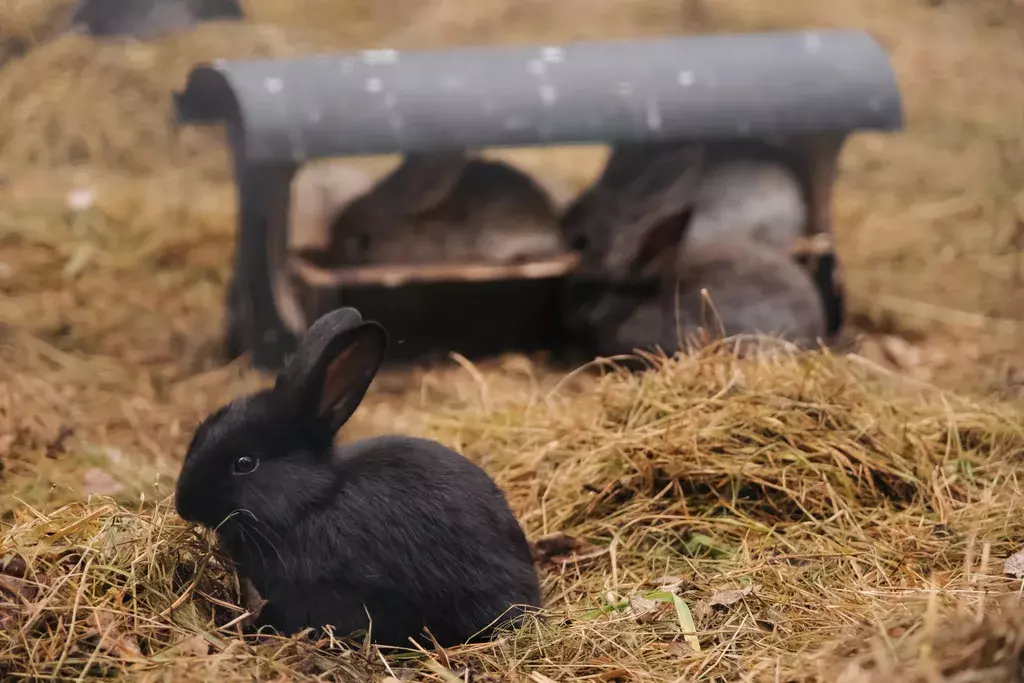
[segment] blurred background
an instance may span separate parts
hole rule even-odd
[[[863,28],[876,37],[890,54],[903,93],[909,127],[896,134],[856,134],[845,147],[833,210],[838,251],[845,264],[852,333],[866,357],[931,383],[965,391],[1019,393],[1024,382],[1021,348],[1024,302],[1024,8],[1020,0],[779,0],[771,3],[752,0],[388,0],[246,0],[244,22],[216,21],[149,41],[104,41],[61,33],[74,3],[69,0],[3,0],[0,9],[0,317],[4,337],[0,375],[0,456],[7,460],[7,476],[47,497],[60,485],[80,485],[80,474],[25,465],[58,442],[73,423],[76,437],[131,450],[155,468],[122,475],[132,481],[172,471],[194,420],[227,396],[265,380],[246,370],[244,359],[226,365],[222,352],[225,289],[231,273],[236,211],[229,157],[220,131],[174,127],[170,96],[194,64],[218,57],[285,56],[320,51],[388,47],[411,49],[443,46],[823,27]],[[603,148],[541,149],[500,152],[552,188],[577,193],[601,171]],[[445,370],[425,368],[387,382],[358,421],[369,426],[413,419],[402,392],[421,400],[423,378]],[[387,165],[376,159],[354,161],[380,172]],[[125,483],[96,474],[113,491]]]

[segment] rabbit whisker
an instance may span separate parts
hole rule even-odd
[[[267,544],[275,553],[283,569],[286,571],[288,566],[278,548],[268,536],[255,524],[247,524],[249,530],[257,534],[265,540]],[[268,531],[273,532],[267,525],[258,522],[255,517],[253,519]]]

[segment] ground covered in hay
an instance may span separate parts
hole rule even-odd
[[[478,0],[474,3],[250,0],[251,20],[139,44],[103,44],[54,33],[71,0],[7,0],[0,7],[0,420],[0,680],[87,680],[120,675],[139,680],[494,680],[559,681],[1024,682],[1024,610],[1018,599],[1024,570],[1020,478],[1024,439],[1024,291],[1024,92],[1023,9],[1016,0],[922,2],[693,0]],[[395,431],[435,437],[483,465],[502,486],[535,547],[550,617],[488,645],[437,652],[382,653],[356,645],[244,634],[250,603],[208,543],[173,514],[170,496],[182,453],[197,421],[220,403],[269,380],[220,355],[224,289],[230,273],[235,207],[226,153],[216,131],[177,130],[170,121],[170,94],[194,62],[216,57],[288,55],[323,48],[397,47],[804,26],[854,26],[869,29],[890,50],[906,99],[910,127],[900,136],[859,136],[846,150],[834,214],[856,317],[844,345],[824,353],[737,359],[726,344],[700,349],[634,377],[601,368],[579,373],[515,355],[474,364],[457,357],[438,366],[385,372],[343,438]],[[506,154],[542,179],[578,188],[598,171],[600,149],[514,151]]]
[[[3,589],[18,597],[0,611],[4,623],[0,667],[8,676],[71,678],[113,671],[231,680],[430,675],[440,680],[571,680],[704,680],[875,681],[899,671],[904,680],[946,680],[1020,680],[1024,616],[1015,599],[1022,567],[1003,563],[1024,545],[1019,474],[1024,438],[1020,407],[968,400],[882,377],[858,360],[821,355],[737,359],[723,346],[671,361],[639,377],[615,373],[545,386],[522,380],[530,366],[514,364],[471,377],[457,371],[425,393],[416,431],[452,444],[486,468],[503,487],[534,545],[550,614],[547,622],[484,646],[386,657],[340,644],[243,635],[246,600],[207,542],[172,513],[168,481],[143,487],[142,499],[98,496],[47,511],[22,503],[5,534]],[[983,678],[956,678],[960,670],[985,673]],[[58,463],[81,453],[53,454]]]

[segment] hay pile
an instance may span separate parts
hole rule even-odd
[[[489,470],[506,492],[535,547],[552,620],[495,643],[436,653],[386,657],[334,643],[242,635],[244,604],[237,585],[206,544],[171,512],[169,480],[150,487],[142,503],[125,504],[98,497],[49,512],[22,506],[4,532],[3,592],[0,675],[73,678],[118,672],[187,680],[378,680],[384,676],[438,680],[547,680],[658,681],[686,680],[874,683],[880,673],[898,671],[900,680],[962,681],[958,671],[989,672],[973,680],[1020,681],[1018,660],[1024,651],[1023,619],[1013,596],[1021,581],[1000,576],[1002,563],[1024,543],[1017,472],[1024,442],[1020,405],[976,402],[879,377],[854,360],[824,354],[737,359],[722,345],[665,363],[643,375],[569,378],[553,391],[526,381],[515,396],[506,391],[511,371],[460,372],[423,390],[421,432],[454,446]],[[976,615],[983,601],[989,604],[981,620],[965,621],[964,609]],[[1001,612],[994,609],[994,593],[1011,596]]]
[[[435,680],[768,681],[857,683],[1020,682],[1024,615],[1016,600],[1020,577],[1003,575],[1003,561],[1024,546],[1018,471],[1024,444],[1022,401],[967,399],[888,376],[870,363],[826,355],[736,360],[723,348],[705,350],[639,377],[563,377],[515,355],[469,370],[456,364],[382,376],[347,431],[348,438],[391,430],[433,436],[482,463],[504,488],[537,549],[551,621],[500,643],[416,657],[381,656],[328,643],[240,636],[240,590],[204,541],[173,516],[168,495],[194,423],[221,401],[266,382],[239,363],[221,364],[223,301],[234,243],[235,200],[220,133],[171,126],[170,94],[197,60],[387,45],[408,48],[470,42],[544,41],[699,30],[743,30],[831,24],[863,27],[890,46],[912,122],[905,135],[851,141],[836,202],[837,231],[857,311],[877,318],[897,312],[897,331],[916,317],[984,331],[970,316],[1021,318],[1019,287],[1024,166],[1018,82],[1024,63],[1014,25],[991,26],[975,2],[896,4],[879,0],[698,1],[488,0],[479,4],[249,0],[250,23],[213,24],[146,44],[49,35],[65,0],[0,0],[0,61],[13,38],[22,54],[0,71],[0,380],[0,680],[46,677],[76,680],[121,672],[142,680],[379,680],[386,676]],[[973,347],[989,335],[962,335],[945,342],[880,337],[871,357],[948,386],[969,378],[987,390],[1016,371],[1024,387],[1019,340],[1005,371]],[[516,152],[528,168],[579,186],[600,162],[576,149]]]
[[[185,168],[196,175],[225,180],[230,178],[228,154],[221,132],[174,126],[172,92],[181,89],[192,66],[218,58],[254,58],[290,56],[314,50],[300,35],[274,26],[221,22],[201,25],[194,30],[147,42],[125,41],[98,42],[86,36],[66,35],[42,45],[0,71],[0,97],[5,103],[5,115],[0,121],[0,166],[19,172],[30,169],[88,165],[134,174]]]
[[[30,49],[55,36],[66,27],[75,0],[6,0],[0,7],[0,67],[8,60],[21,55]]]

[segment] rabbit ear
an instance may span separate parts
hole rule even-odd
[[[635,258],[632,266],[635,271],[641,270],[658,256],[668,251],[677,249],[683,240],[691,215],[691,211],[687,209],[680,213],[664,217],[661,221],[654,223],[644,231],[637,247]]]
[[[669,217],[681,214],[691,208],[704,170],[704,150],[702,146],[693,145],[677,146],[673,145],[652,149],[642,165],[632,177],[627,179],[625,190],[626,205],[630,208],[630,222],[648,228],[660,223]]]
[[[288,411],[301,421],[311,420],[321,428],[325,436],[332,437],[351,416],[361,402],[384,358],[387,346],[387,334],[382,325],[372,321],[364,321],[356,309],[345,307],[325,314],[310,327],[301,342],[299,348],[277,380],[274,390]]]
[[[459,151],[412,154],[407,155],[402,162],[382,183],[382,189],[386,186],[388,196],[402,212],[411,215],[425,212],[435,208],[451,195],[470,160],[467,152]]]
[[[646,146],[623,150],[620,154],[621,166],[614,174],[621,187],[618,193],[618,217],[611,246],[604,258],[606,267],[615,275],[620,276],[641,266],[641,261],[681,239],[703,175],[705,153],[701,145]],[[632,173],[627,172],[627,164],[631,169]]]

